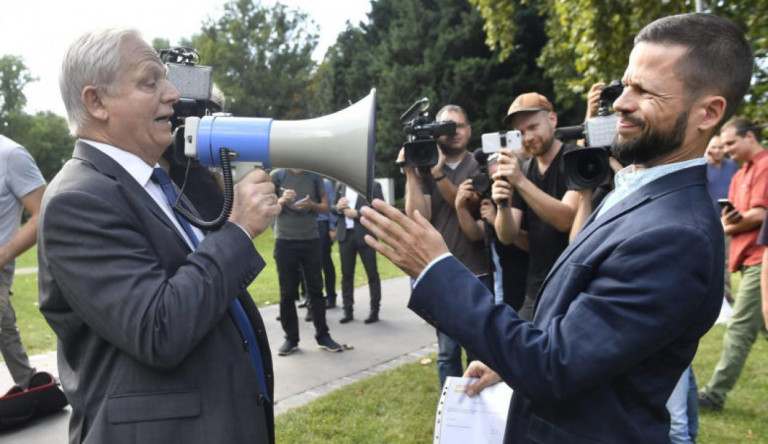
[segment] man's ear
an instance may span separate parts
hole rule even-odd
[[[548,113],[548,117],[552,128],[556,128],[557,127],[558,119],[557,114],[553,111],[549,111]]]
[[[709,132],[719,124],[724,116],[727,103],[725,97],[712,95],[701,98],[695,106],[695,111],[699,120],[696,127],[703,132]]]
[[[103,99],[105,94],[97,87],[92,85],[88,85],[83,90],[81,96],[81,100],[87,110],[90,117],[96,120],[103,121],[108,118],[108,112]]]

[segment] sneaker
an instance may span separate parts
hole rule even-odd
[[[298,350],[298,344],[295,342],[291,340],[286,340],[282,346],[278,349],[278,355],[281,356],[287,356]]]
[[[317,340],[318,348],[326,350],[332,352],[343,352],[343,347],[334,341],[330,336],[331,335],[327,335]]]
[[[723,404],[719,404],[715,402],[702,391],[698,391],[698,407],[701,409],[717,412],[723,411]]]

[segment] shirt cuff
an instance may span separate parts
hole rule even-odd
[[[413,283],[412,290],[414,290],[424,276],[429,270],[433,265],[445,258],[451,256],[451,253],[444,253],[433,260],[425,267]]]

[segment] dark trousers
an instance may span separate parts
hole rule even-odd
[[[362,241],[363,245],[356,241],[354,233],[349,232],[346,239],[342,242],[339,242],[339,251],[341,260],[342,278],[342,295],[343,305],[345,312],[352,312],[354,303],[354,277],[356,258],[359,253],[365,270],[368,278],[370,297],[370,309],[372,313],[378,313],[380,305],[381,295],[381,285],[377,267],[376,256],[376,252]],[[343,224],[343,219],[338,222]]]
[[[332,244],[329,235],[329,221],[317,221],[318,228],[320,248],[322,264],[322,271],[325,293],[329,300],[335,303],[336,297],[335,287],[336,283],[336,276],[335,267],[331,255]],[[301,296],[306,300],[306,280],[303,275],[302,271],[301,290]]]
[[[306,279],[311,306],[316,340],[329,334],[326,319],[326,310],[322,292],[321,259],[318,239],[304,240],[289,240],[277,239],[275,243],[274,256],[277,267],[280,290],[280,321],[287,339],[299,343],[299,333],[298,318],[295,303],[298,297],[298,292],[301,279],[300,266]]]
[[[336,274],[334,264],[331,255],[331,250],[332,244],[329,235],[329,221],[318,221],[318,226],[320,249],[322,265],[322,270],[324,281],[325,293],[329,299],[335,301],[336,297],[335,284],[336,286]]]

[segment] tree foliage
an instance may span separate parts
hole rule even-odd
[[[44,111],[33,115],[22,113],[14,113],[8,120],[4,134],[26,148],[36,162],[44,178],[50,181],[60,169],[66,160],[70,158],[73,150],[75,139],[70,134],[66,119],[50,111]]]
[[[654,20],[668,15],[695,11],[694,0],[669,0],[654,2],[638,0],[572,0],[567,2],[555,0],[469,0],[483,14],[490,47],[499,48],[502,58],[513,53],[518,43],[514,21],[510,19],[518,8],[534,6],[546,20],[546,33],[548,40],[538,61],[553,84],[558,100],[568,105],[584,98],[591,84],[618,78],[622,75],[632,48],[634,35],[643,27]],[[768,96],[768,86],[766,70],[766,57],[768,49],[768,17],[763,12],[768,11],[768,0],[748,0],[734,2],[718,1],[705,2],[705,10],[733,20],[744,29],[758,60],[753,88],[746,102],[742,105],[741,112],[754,117],[763,117]]]
[[[4,123],[10,114],[22,112],[26,103],[26,98],[23,92],[24,87],[29,83],[38,79],[33,77],[24,63],[22,57],[11,55],[5,55],[0,58],[0,124]]]
[[[69,158],[74,144],[74,138],[70,136],[68,127],[65,119],[51,112],[40,112],[34,115],[24,113],[26,98],[22,89],[29,83],[36,80],[31,74],[20,57],[11,55],[0,56],[0,117],[0,132],[26,148],[35,160],[44,177],[49,180],[58,172],[65,160]]]
[[[518,48],[502,62],[497,53],[486,46],[482,18],[478,11],[464,0],[372,0],[368,22],[356,27],[349,25],[329,51],[315,78],[313,109],[321,113],[333,112],[366,95],[372,86],[377,88],[378,98],[376,174],[399,178],[394,161],[405,139],[399,117],[416,100],[427,96],[430,100],[432,117],[444,105],[451,103],[460,105],[467,110],[474,133],[469,148],[478,148],[481,133],[501,130],[500,122],[513,98],[522,92],[535,91],[551,95],[552,89],[534,62],[545,40],[543,24],[535,9],[519,7],[514,18],[520,24]]]
[[[217,20],[208,20],[201,32],[184,45],[193,47],[200,53],[201,63],[214,67],[214,80],[227,97],[227,110],[237,115],[253,117],[259,116],[286,119],[302,118],[307,116],[307,96],[316,65],[311,56],[317,44],[317,28],[305,13],[290,10],[279,2],[271,7],[264,6],[257,0],[232,0],[224,6],[223,16]]]

